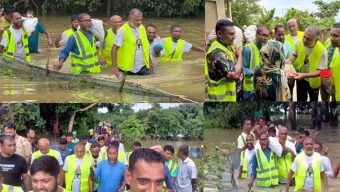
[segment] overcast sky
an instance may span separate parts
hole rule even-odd
[[[260,2],[262,6],[264,6],[267,10],[270,9],[276,8],[276,16],[283,16],[289,8],[295,7],[296,8],[302,10],[306,10],[311,12],[315,12],[317,9],[317,8],[313,3],[314,0],[261,0]],[[339,12],[335,19],[336,19],[336,21],[340,22],[340,12]],[[324,0],[324,2],[332,2],[336,0],[334,0]]]

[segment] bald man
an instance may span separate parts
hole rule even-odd
[[[295,145],[287,139],[288,137],[288,129],[285,127],[280,127],[278,133],[278,135],[279,141],[283,149],[281,156],[278,156],[277,167],[278,167],[279,181],[280,184],[285,184],[286,182],[287,177],[290,170],[290,167],[295,158],[297,153],[296,152]]]
[[[110,27],[107,31],[107,34],[105,38],[105,47],[100,48],[100,52],[99,53],[102,58],[105,62],[105,66],[112,66],[112,52],[111,52],[115,39],[116,34],[118,29],[122,26],[123,22],[121,17],[117,15],[113,15],[110,19],[111,29]]]
[[[62,158],[60,153],[58,151],[48,148],[50,147],[49,142],[49,140],[45,138],[40,138],[38,142],[38,149],[40,149],[32,154],[31,163],[33,163],[34,159],[36,159],[42,156],[47,156],[45,155],[51,156],[57,159],[60,166],[64,165],[63,164]]]
[[[51,156],[55,158],[58,162],[60,166],[60,169],[62,169],[63,163],[63,161],[60,153],[57,151],[53,149],[50,149],[49,140],[45,138],[40,138],[38,142],[38,146],[37,144],[39,150],[33,153],[31,157],[31,164],[32,164],[34,160],[42,156]],[[63,180],[60,173],[58,177],[58,183],[60,186],[63,182],[61,181]]]
[[[132,9],[129,13],[129,21],[123,25],[117,32],[112,50],[112,71],[115,76],[119,76],[119,70],[127,72],[127,74],[132,75],[150,75],[151,71],[152,63],[150,58],[149,51],[150,44],[148,40],[145,27],[142,25],[143,17],[143,13],[138,9]]]
[[[89,183],[90,169],[92,161],[91,158],[86,155],[85,154],[85,146],[81,143],[77,143],[75,146],[75,154],[66,157],[62,172],[62,175],[65,176],[65,186],[67,191],[88,192],[89,190]]]
[[[254,84],[254,79],[253,77],[255,69],[259,64],[260,66],[260,51],[263,45],[267,43],[270,36],[269,31],[265,26],[259,26],[256,32],[256,37],[254,42],[251,42],[247,44],[244,48],[242,52],[242,64],[244,72],[243,89],[243,100],[246,101],[254,101],[255,99]]]
[[[310,101],[318,101],[319,89],[321,85],[320,71],[328,68],[327,52],[325,47],[319,40],[320,33],[319,29],[315,26],[311,25],[306,28],[303,39],[299,39],[295,46],[296,48],[292,56],[288,60],[288,62],[292,62],[297,72],[294,77],[297,81],[297,101],[307,101],[308,97]]]

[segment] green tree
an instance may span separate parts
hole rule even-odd
[[[118,132],[122,134],[122,140],[125,145],[126,146],[130,146],[136,141],[140,141],[142,138],[144,134],[144,128],[141,124],[139,120],[137,119],[135,115],[130,115],[129,117],[125,118],[123,122],[118,126]]]
[[[239,0],[232,3],[232,11],[233,21],[235,25],[241,27],[245,25],[248,26],[254,24],[258,17],[261,12],[261,8],[259,5],[260,0]]]
[[[324,0],[317,0],[313,2],[318,8],[318,12],[317,12],[313,14],[319,18],[334,18],[338,13],[340,9],[340,1],[338,0],[331,2],[328,3],[323,1]]]

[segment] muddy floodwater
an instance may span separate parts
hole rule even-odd
[[[25,75],[21,75],[7,69],[1,68],[0,64],[0,101],[3,102],[174,102],[165,97],[124,90],[120,94],[117,89],[112,89],[96,86],[90,86],[86,84],[78,82],[61,81],[57,79],[40,77],[36,77]],[[204,102],[204,54],[192,50],[188,53],[184,53],[183,57],[184,61],[180,63],[160,63],[155,73],[149,76],[127,76],[126,81],[137,83],[175,95],[181,96],[197,102]],[[145,19],[143,22],[144,25],[151,23],[157,27],[158,33],[161,37],[169,36],[169,29],[172,24],[179,24],[182,28],[182,39],[192,44],[200,47],[204,47],[204,23],[203,19]],[[47,62],[50,70],[57,61],[60,48],[52,48],[49,55],[47,51],[47,39],[44,34],[40,34],[39,39],[39,54],[31,54],[32,59],[31,63],[45,68]],[[70,17],[41,17],[39,20],[51,34],[53,41],[65,30],[70,28]],[[111,78],[111,68],[104,68],[102,73],[97,76]],[[70,72],[70,57],[64,64],[62,72]],[[109,28],[109,19],[101,17],[104,22],[105,29]]]
[[[215,146],[219,146],[223,148],[228,148],[231,144],[235,144],[238,136],[242,131],[242,129],[205,129],[204,132],[204,142],[208,149]],[[327,124],[324,124],[324,129],[319,133],[318,140],[323,143],[323,145],[329,147],[328,155],[327,155],[331,162],[333,169],[336,164],[340,162],[340,155],[339,151],[340,145],[340,131],[339,127],[331,127]],[[247,181],[243,180],[236,180],[237,184],[241,187],[239,188],[232,185],[230,176],[229,162],[225,162],[225,167],[228,171],[222,174],[223,191],[248,191],[248,188],[246,187]],[[210,173],[211,176],[205,179],[205,191],[209,192],[216,191],[216,180],[212,180],[211,178],[215,178],[214,173]],[[340,185],[340,181],[339,177],[336,179],[328,179],[332,191],[339,191]],[[260,191],[273,191],[278,192],[282,190],[284,186],[277,186],[279,187],[269,189],[253,187],[251,190],[255,192]],[[289,135],[293,137],[293,138],[297,135],[297,131],[289,130]],[[304,124],[298,123],[298,125],[308,127],[309,122]],[[309,130],[312,135],[316,132],[313,129]],[[307,120],[309,118],[303,117]],[[290,191],[294,191],[292,188]]]

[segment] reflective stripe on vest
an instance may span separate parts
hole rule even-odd
[[[22,188],[19,186],[14,186],[10,185],[2,184],[2,188],[1,192],[24,192]]]
[[[211,80],[208,74],[208,95],[209,101],[236,101],[236,85],[235,81],[229,79],[223,78],[218,81]],[[231,59],[235,64],[235,58],[232,52],[225,47],[225,46],[221,44],[216,40],[211,44],[211,45],[207,53],[207,55],[216,49],[220,49],[224,51]],[[206,67],[207,69],[208,62],[206,57]]]
[[[117,62],[118,68],[124,71],[132,71],[133,69],[135,59],[136,45],[136,39],[133,33],[131,28],[128,23],[125,23],[121,28],[124,32],[124,37],[122,45],[118,50],[117,55]],[[145,64],[147,68],[150,68],[149,54],[149,50],[150,46],[146,33],[144,25],[140,25],[138,29],[138,30],[142,45],[143,55],[144,64]]]
[[[90,173],[91,159],[85,155],[82,160],[82,162],[80,168],[80,192],[88,192],[89,190],[89,185],[88,181]],[[76,170],[76,157],[73,153],[73,155],[68,156],[66,160],[67,170],[65,174],[65,183],[66,189],[72,191],[72,186],[73,180],[75,176]]]
[[[248,47],[250,49],[250,53],[249,68],[250,69],[253,71],[254,71],[256,67],[260,64],[260,54],[258,49],[254,42],[251,42],[244,47]],[[244,74],[243,86],[243,90],[248,91],[254,91],[254,81],[253,76],[249,77],[248,76]]]
[[[105,48],[101,48],[99,53],[102,58],[106,61],[106,65],[112,65],[112,48],[114,43],[115,37],[116,36],[113,32],[111,27],[110,29],[107,30],[107,35],[105,39]]]
[[[49,149],[49,152],[45,155],[53,157],[56,159],[58,159],[58,154],[59,152],[53,149]],[[35,158],[36,159],[43,156],[45,154],[42,154],[40,150],[37,151],[32,154],[32,162]]]
[[[6,40],[6,44],[7,44],[4,50],[3,54],[6,60],[11,61],[15,60],[14,59],[14,54],[16,49],[16,45],[14,36],[13,32],[11,28],[8,28],[3,35],[5,36]],[[24,29],[22,29],[22,33],[21,38],[23,44],[24,50],[24,58],[25,62],[30,63],[29,49],[28,44],[28,38],[26,33]]]
[[[245,151],[242,151],[241,153],[242,169],[241,178],[243,179],[247,178],[247,169],[248,171],[247,163],[248,165],[247,161],[247,158],[245,154]]]
[[[174,173],[178,168],[178,164],[172,160],[170,158],[168,165],[167,166],[170,172],[170,175],[173,175]]]
[[[289,42],[288,43],[290,44],[293,54],[295,50],[295,43],[290,34],[289,34],[285,36],[285,40]],[[304,35],[304,32],[298,31],[297,36],[299,39],[302,39]]]
[[[309,61],[308,66],[309,64],[309,72],[315,72],[321,59],[323,52],[325,48],[324,47],[320,41],[317,41],[316,45],[312,48],[311,52],[308,59]],[[305,59],[307,54],[307,50],[305,46],[303,45],[303,41],[301,40],[299,40],[297,51],[298,54],[295,63],[297,64],[293,67],[295,67],[295,69],[299,70],[303,67]],[[309,81],[311,88],[315,89],[320,87],[321,85],[321,78],[319,77],[312,77],[314,78],[309,78]]]
[[[81,31],[76,31],[73,35],[77,45],[77,47],[80,53],[78,55],[72,52],[71,51],[72,65],[71,63],[72,69],[72,73],[77,74],[83,72],[83,71],[93,73],[100,73],[101,70],[98,57],[96,51],[96,47],[95,38],[93,34],[92,37],[92,47],[88,40],[85,36]]]
[[[329,66],[332,72],[332,76],[335,88],[335,97],[337,102],[340,102],[340,68],[340,53],[339,48],[336,48],[333,54],[332,60]]]
[[[175,50],[173,50],[173,42],[171,37],[166,37],[164,40],[164,56],[160,58],[159,57],[159,61],[177,62],[182,61],[183,61],[182,57],[184,46],[184,40],[180,39],[178,40],[177,45]]]
[[[305,152],[301,152],[303,153],[298,154],[297,159],[297,170],[295,174],[295,186],[294,191],[299,191],[303,189],[305,181],[306,174],[308,169],[307,164],[305,158],[306,157]],[[320,177],[321,173],[321,157],[319,153],[314,152],[312,156],[312,163],[313,175],[313,179],[314,189],[311,189],[315,192],[320,191],[321,189],[321,181]]]
[[[280,157],[278,157],[277,167],[278,169],[279,179],[284,181],[286,180],[291,167],[292,161],[293,161],[291,153],[288,153],[284,155],[286,156]],[[286,144],[287,146],[287,141]]]
[[[256,180],[257,186],[264,187],[269,187],[274,185],[278,185],[279,180],[277,167],[276,166],[276,160],[273,152],[271,150],[270,154],[269,163],[265,155],[262,150],[263,149],[257,149],[255,153],[258,165],[256,168],[257,174]]]

